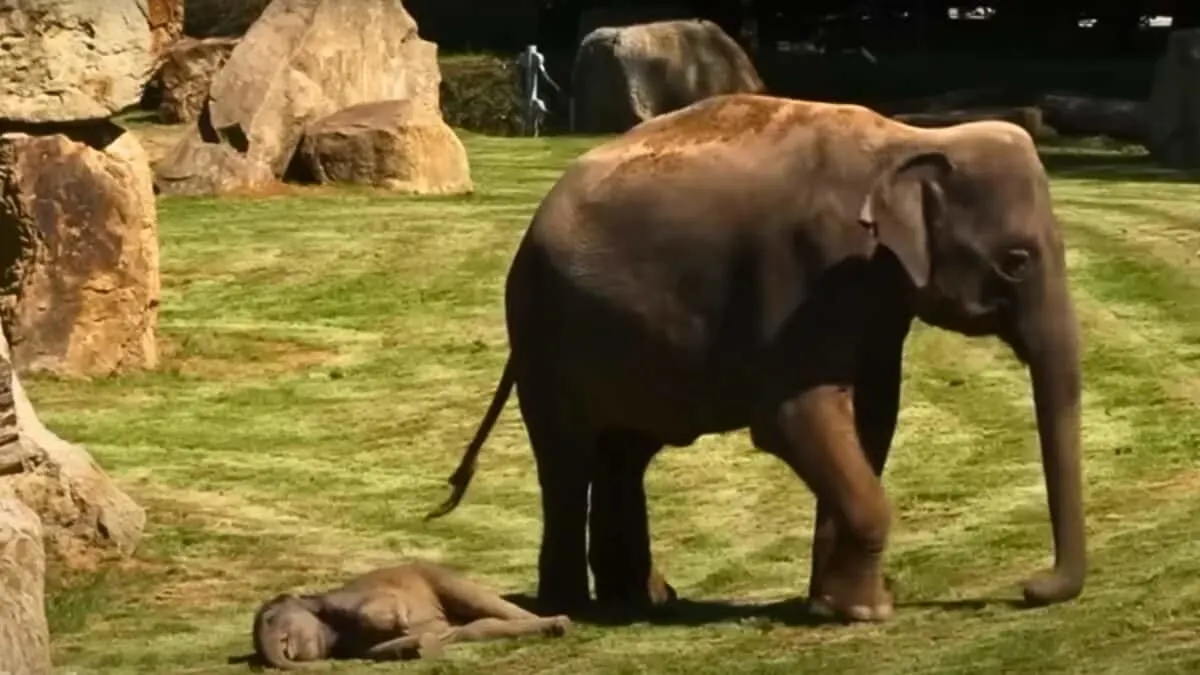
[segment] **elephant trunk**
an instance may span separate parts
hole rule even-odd
[[[1055,566],[1027,580],[1023,586],[1025,600],[1030,604],[1043,605],[1071,600],[1081,594],[1086,574],[1085,524],[1083,515],[1080,436],[1081,424],[1081,370],[1077,319],[1063,274],[1052,280],[1035,301],[1027,304],[1018,323],[1015,347],[1029,366],[1055,552]]]

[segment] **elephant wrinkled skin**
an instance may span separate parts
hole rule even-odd
[[[1079,437],[1081,376],[1076,318],[1069,293],[1063,243],[1052,207],[1047,177],[1029,134],[1009,122],[978,122],[919,130],[860,107],[739,94],[714,97],[643,123],[574,160],[538,207],[510,268],[504,301],[511,352],[490,408],[451,481],[453,494],[430,518],[445,514],[459,503],[475,470],[478,453],[514,385],[536,461],[544,515],[537,596],[547,611],[567,611],[589,602],[588,565],[595,576],[597,600],[637,606],[660,603],[675,595],[652,565],[643,479],[649,461],[664,446],[687,446],[703,435],[748,427],[754,444],[784,461],[818,497],[809,596],[812,609],[848,620],[884,620],[893,610],[881,569],[892,513],[880,481],[898,416],[902,349],[913,318],[969,336],[998,335],[1030,371],[1054,539],[1055,565],[1024,583],[1024,598],[1035,605],[1062,602],[1080,595],[1086,571]]]

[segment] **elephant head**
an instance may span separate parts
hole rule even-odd
[[[1086,570],[1080,448],[1080,352],[1077,321],[1069,291],[1063,241],[1052,207],[1047,177],[1030,136],[1014,125],[995,122],[977,122],[936,130],[915,130],[890,152],[861,208],[860,221],[874,233],[879,244],[894,255],[913,283],[916,313],[924,322],[967,335],[998,335],[1029,368],[1054,538],[1055,566],[1024,583],[1025,600],[1039,605],[1072,599],[1082,591]]]
[[[252,635],[255,651],[259,659],[266,665],[280,669],[294,670],[305,666],[309,662],[321,660],[329,654],[334,641],[333,630],[318,618],[320,605],[311,598],[281,593],[263,604],[255,614]]]

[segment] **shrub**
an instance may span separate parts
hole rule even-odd
[[[263,12],[271,0],[185,0],[184,17],[184,34],[195,37],[235,37],[243,35],[249,27]]]
[[[440,59],[442,82],[440,91],[441,107],[445,121],[452,126],[484,134],[510,136],[520,133],[521,105],[513,61],[486,54],[446,55]]]

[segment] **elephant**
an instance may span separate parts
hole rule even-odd
[[[475,472],[481,448],[514,387],[537,469],[543,519],[536,594],[546,613],[573,612],[591,603],[588,568],[593,572],[597,602],[651,609],[678,597],[652,561],[644,484],[646,467],[661,448],[689,446],[703,435],[746,429],[754,446],[781,459],[817,498],[807,602],[812,613],[851,622],[886,620],[895,607],[882,567],[893,515],[881,479],[897,423],[904,344],[914,320],[970,337],[994,336],[1029,372],[1053,537],[1054,564],[1023,581],[1023,597],[1032,606],[1071,601],[1082,592],[1087,565],[1080,456],[1081,370],[1077,319],[1069,287],[1062,232],[1052,208],[1048,177],[1029,133],[1009,122],[980,121],[939,128],[910,127],[859,105],[789,99],[758,93],[714,96],[650,120],[577,156],[542,198],[511,260],[504,295],[509,354],[490,406],[451,480],[452,494],[426,517],[437,518],[456,508]]]

